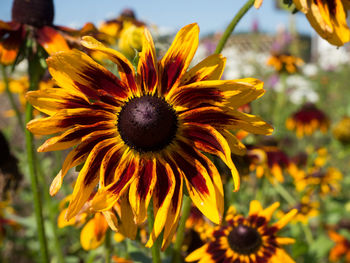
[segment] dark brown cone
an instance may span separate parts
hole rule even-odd
[[[53,0],[14,0],[12,8],[12,20],[18,22],[22,24],[26,24],[34,26],[39,28],[48,25],[52,25],[54,17],[54,9]]]

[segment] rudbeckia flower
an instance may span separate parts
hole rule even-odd
[[[329,120],[325,113],[318,109],[314,104],[310,103],[306,103],[301,109],[296,112],[290,117],[286,121],[286,125],[287,129],[296,131],[296,135],[300,138],[306,135],[310,136],[318,129],[325,133],[327,132],[330,124]]]
[[[32,133],[45,135],[60,133],[40,146],[38,151],[42,152],[65,149],[76,146],[68,155],[60,172],[51,185],[50,193],[54,196],[60,188],[63,178],[70,168],[84,162],[75,184],[72,197],[66,216],[67,221],[77,214],[98,184],[98,190],[92,201],[92,208],[96,211],[107,211],[115,205],[122,195],[126,196],[127,203],[132,211],[135,223],[145,222],[147,208],[152,197],[155,217],[154,227],[147,246],[151,246],[164,228],[163,249],[169,243],[175,231],[179,219],[184,184],[195,206],[207,217],[215,223],[220,223],[223,210],[223,187],[219,173],[214,164],[202,152],[219,156],[231,170],[236,191],[239,186],[239,177],[231,157],[231,153],[243,154],[246,147],[229,131],[240,129],[259,134],[270,134],[273,128],[258,117],[236,111],[238,107],[263,95],[262,82],[256,79],[220,80],[226,60],[220,55],[212,55],[187,71],[198,44],[199,29],[197,24],[190,24],[180,30],[170,48],[163,58],[157,63],[153,41],[148,30],[144,30],[143,43],[136,74],[131,63],[120,53],[105,46],[91,37],[84,37],[82,43],[88,49],[102,52],[118,65],[120,79],[82,52],[75,50],[55,54],[47,60],[49,71],[60,88],[55,88],[29,92],[26,97],[34,106],[50,117],[30,121],[27,127]]]
[[[45,49],[48,54],[51,54],[61,50],[69,50],[68,44],[64,38],[52,24],[54,16],[54,8],[52,0],[34,0],[30,1],[22,0],[14,0],[12,8],[12,22],[5,22],[0,19],[0,63],[4,65],[14,64],[21,46],[28,37],[35,39],[35,41]]]
[[[271,225],[269,224],[273,213],[278,207],[280,203],[276,202],[264,210],[258,201],[255,200],[250,203],[250,208],[248,217],[237,215],[229,211],[225,223],[221,226],[216,226],[213,232],[212,240],[186,257],[187,262],[196,261],[200,263],[212,262],[239,263],[256,263],[261,262],[282,263],[291,263],[295,261],[283,250],[282,245],[294,243],[294,239],[286,237],[282,237],[278,236],[278,232],[295,216],[297,210],[293,209],[277,222]]]
[[[249,149],[247,154],[251,161],[249,167],[251,171],[255,171],[258,178],[266,176],[273,185],[276,181],[280,183],[284,182],[283,170],[287,170],[291,174],[295,173],[297,170],[296,166],[284,152],[275,146],[257,146]]]
[[[283,73],[284,72],[290,74],[296,73],[298,71],[298,67],[302,66],[304,63],[302,59],[298,57],[293,56],[289,54],[272,54],[267,61],[267,65],[274,67],[277,72],[279,73]]]
[[[296,205],[292,208],[297,209],[297,213],[293,219],[292,218],[291,223],[297,223],[299,222],[305,224],[305,225],[309,223],[309,220],[313,218],[318,216],[320,212],[319,209],[319,202],[317,201],[310,200],[309,196],[306,195],[302,197],[300,202],[296,204]],[[282,218],[282,217],[286,215],[281,211],[279,211],[277,215],[278,216]]]
[[[347,24],[347,12],[350,8],[349,0],[293,0],[296,7],[298,9],[304,13],[309,21],[312,27],[316,30],[319,35],[333,45],[340,46],[344,45],[346,42],[350,41],[350,30]]]
[[[312,167],[310,171],[301,173],[297,173],[293,176],[295,184],[297,191],[305,191],[309,193],[317,192],[323,196],[329,194],[338,194],[341,188],[341,183],[343,176],[341,172],[337,168],[333,167],[329,167],[326,169],[322,168]]]
[[[339,262],[343,257],[345,258],[345,262],[350,262],[350,241],[343,236],[333,230],[329,230],[328,234],[331,240],[335,242],[335,246],[331,249],[329,256],[330,263],[331,262]]]

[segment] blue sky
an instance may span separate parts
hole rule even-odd
[[[80,26],[87,22],[93,22],[97,24],[105,19],[111,18],[116,16],[125,8],[132,8],[140,19],[158,26],[173,29],[178,29],[185,25],[193,22],[197,22],[201,29],[202,34],[217,31],[223,31],[234,15],[238,11],[245,1],[239,0],[219,0],[215,1],[203,0],[177,0],[175,1],[143,0],[54,0],[55,6],[55,24],[60,25],[73,26]],[[246,31],[250,29],[254,20],[259,21],[259,27],[262,31],[275,32],[277,27],[283,25],[288,27],[291,15],[283,11],[277,11],[274,7],[274,0],[265,0],[262,6],[258,11],[252,8],[239,24],[236,31]],[[293,15],[298,31],[309,34],[313,32],[306,19],[303,14]],[[11,12],[12,0],[0,0],[0,19],[6,21],[11,20]]]

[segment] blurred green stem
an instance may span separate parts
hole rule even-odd
[[[24,129],[24,124],[22,118],[22,116],[19,110],[15,101],[15,99],[11,91],[10,91],[8,75],[7,76],[6,67],[3,65],[1,65],[1,67],[3,79],[5,86],[5,90],[10,102],[12,108],[15,112],[17,119],[18,122],[23,131]]]
[[[297,203],[297,202],[293,196],[283,187],[283,185],[278,182],[275,182],[274,185],[274,187],[276,190],[285,201],[291,206],[295,206]]]
[[[284,124],[283,108],[286,101],[287,80],[287,73],[282,73],[280,74],[281,86],[281,90],[277,91],[276,90],[277,95],[273,115],[274,131],[274,135],[281,135]]]
[[[311,246],[313,243],[314,242],[311,230],[309,226],[309,225],[302,223],[300,223],[301,226],[305,235],[306,240],[309,246]]]
[[[160,252],[161,240],[162,239],[158,237],[156,241],[154,243],[151,249],[153,263],[161,263]],[[153,206],[151,205],[149,205],[148,210],[148,228],[150,233],[151,233],[154,225],[154,217]]]
[[[192,203],[191,198],[185,195],[184,196],[182,212],[182,213],[179,225],[177,230],[176,239],[174,246],[173,252],[172,263],[178,263],[182,262],[181,259],[181,248],[183,243],[185,232],[185,227],[188,216],[189,217],[191,209],[191,205]]]
[[[214,53],[216,54],[220,54],[222,51],[228,39],[234,30],[238,23],[247,12],[253,5],[255,1],[256,0],[248,0],[245,4],[238,12],[227,27],[221,38],[218,43],[216,49]]]
[[[25,135],[27,158],[30,178],[33,195],[34,209],[37,227],[38,235],[40,246],[41,258],[43,263],[49,263],[49,257],[48,253],[44,222],[42,210],[42,203],[38,181],[38,176],[36,164],[36,160],[32,133],[25,129]],[[38,86],[40,77],[38,72],[36,70],[35,59],[28,59],[29,86],[29,90],[36,90]],[[33,107],[27,102],[26,109],[26,116],[25,120],[27,124],[32,118],[33,116]]]
[[[105,263],[110,263],[111,261],[111,255],[112,257],[111,249],[112,251],[111,242],[111,231],[109,227],[108,226],[107,232],[106,230],[104,245],[105,243]]]

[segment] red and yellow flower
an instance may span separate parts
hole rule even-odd
[[[309,136],[313,134],[318,128],[321,132],[325,133],[328,131],[330,124],[329,120],[325,113],[318,109],[313,103],[307,103],[302,106],[303,107],[292,115],[292,116],[287,119],[286,124],[287,129],[291,130],[295,130],[297,137],[302,137],[305,135]]]
[[[45,90],[28,92],[27,98],[35,108],[50,116],[30,121],[26,127],[35,134],[60,134],[46,141],[37,151],[43,152],[66,149],[76,146],[68,155],[60,172],[53,181],[50,192],[53,196],[60,188],[64,177],[69,169],[79,164],[84,163],[76,182],[66,216],[67,221],[77,214],[98,184],[100,188],[92,200],[92,207],[97,211],[108,211],[117,203],[121,196],[125,195],[128,205],[133,213],[134,222],[141,223],[145,221],[147,208],[152,196],[155,219],[154,228],[147,246],[151,246],[164,228],[162,248],[167,246],[175,232],[179,218],[182,201],[182,190],[185,183],[188,192],[196,207],[207,217],[215,223],[220,223],[223,210],[223,187],[219,173],[214,164],[201,152],[206,152],[220,157],[230,169],[234,180],[235,191],[239,186],[239,177],[230,153],[243,154],[246,147],[229,131],[241,129],[258,134],[271,134],[273,128],[258,117],[236,111],[238,107],[263,95],[262,82],[256,79],[220,80],[226,60],[220,55],[210,56],[188,71],[187,70],[197,48],[199,31],[197,24],[191,24],[180,30],[170,48],[163,58],[157,64],[153,41],[147,28],[144,32],[142,49],[136,74],[130,62],[120,53],[105,46],[91,37],[84,37],[82,43],[88,49],[102,52],[118,65],[120,79],[93,60],[86,54],[76,50],[57,53],[47,60],[49,71],[59,87]]]
[[[271,225],[269,223],[274,212],[278,207],[280,203],[276,202],[264,210],[258,201],[255,200],[250,203],[250,208],[248,217],[233,213],[234,209],[230,209],[223,225],[215,227],[212,235],[212,239],[203,246],[187,256],[185,260],[188,262],[196,261],[200,263],[212,262],[241,263],[247,263],[268,262],[277,263],[281,262],[290,263],[296,262],[283,250],[282,245],[285,245],[294,243],[294,239],[286,237],[282,237],[278,236],[278,232],[295,216],[297,210],[293,209],[277,222]]]
[[[251,161],[249,167],[251,171],[255,171],[258,178],[262,178],[264,175],[268,178],[271,183],[273,183],[276,181],[280,183],[284,182],[283,170],[287,170],[291,174],[295,173],[297,170],[296,166],[290,159],[282,150],[275,146],[259,146],[250,148],[247,153]]]

